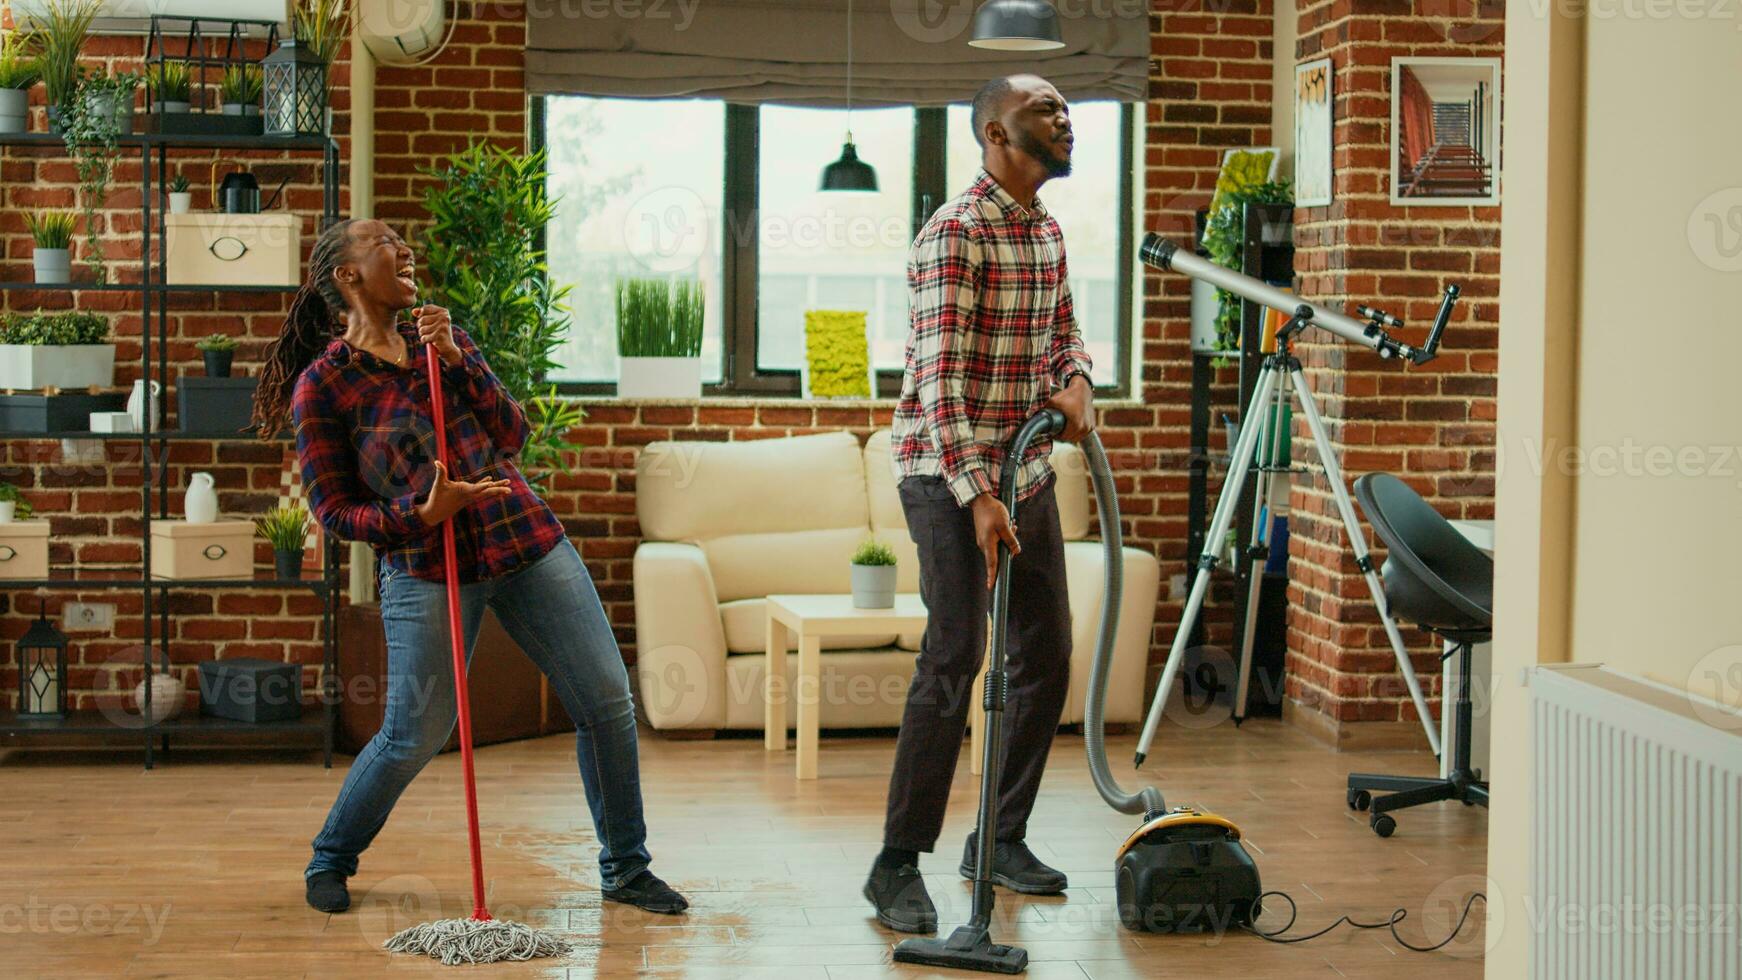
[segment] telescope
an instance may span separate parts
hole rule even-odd
[[[1366,319],[1364,323],[1339,312],[1318,306],[1254,278],[1218,265],[1154,233],[1147,233],[1139,246],[1138,257],[1146,265],[1166,271],[1176,271],[1257,303],[1291,315],[1303,325],[1315,326],[1352,343],[1374,350],[1383,358],[1401,358],[1419,366],[1434,359],[1453,305],[1459,293],[1459,286],[1448,285],[1434,324],[1426,341],[1418,348],[1392,339],[1385,327],[1402,327],[1402,321],[1376,308],[1361,306],[1357,308]]]

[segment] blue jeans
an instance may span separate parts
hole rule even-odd
[[[486,604],[495,611],[505,630],[547,677],[576,726],[578,764],[600,847],[601,886],[618,888],[649,865],[639,781],[637,731],[628,674],[593,583],[574,546],[566,538],[544,556],[505,575],[460,587],[460,599],[466,656],[469,665]],[[457,722],[445,585],[384,568],[380,573],[380,602],[388,649],[387,701],[381,728],[354,760],[325,824],[313,842],[313,857],[304,875],[332,869],[348,877],[357,873],[358,857],[379,832],[403,790],[448,740]]]

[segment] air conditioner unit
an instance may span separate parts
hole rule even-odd
[[[446,40],[446,0],[358,0],[356,11],[359,38],[376,60],[386,65],[401,65],[416,61],[433,54]]]
[[[151,15],[222,20],[255,20],[289,24],[289,5],[287,0],[101,0],[99,12],[92,26],[92,33],[113,34],[146,34],[149,29]],[[50,6],[53,0],[9,0],[15,23],[22,28],[35,23],[35,18]]]

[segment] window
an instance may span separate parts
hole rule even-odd
[[[562,96],[537,101],[534,131],[550,151],[551,192],[562,197],[546,236],[552,280],[571,287],[573,326],[550,379],[570,393],[610,393],[616,377],[614,281],[629,276],[695,275],[704,285],[707,306],[703,360],[708,394],[797,395],[803,356],[803,316],[809,309],[864,309],[880,395],[898,392],[908,326],[905,266],[912,235],[933,210],[969,185],[980,163],[965,107],[855,109],[851,121],[857,152],[878,172],[878,193],[828,194],[816,190],[823,167],[838,157],[848,124],[844,109],[728,105],[717,101],[608,99]],[[1072,105],[1077,140],[1071,177],[1049,183],[1040,194],[1065,231],[1077,316],[1103,392],[1127,392],[1138,275],[1134,256],[1136,133],[1132,107],[1106,101]]]

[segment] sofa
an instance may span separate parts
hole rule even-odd
[[[766,595],[849,593],[850,554],[868,536],[891,546],[898,556],[898,592],[919,592],[917,551],[907,532],[890,464],[890,437],[887,429],[874,432],[863,446],[848,432],[733,442],[657,442],[646,446],[637,463],[636,510],[643,540],[633,556],[633,581],[640,702],[652,727],[661,731],[762,729]],[[847,637],[823,643],[820,724],[823,728],[898,727],[920,640],[918,634]],[[1062,723],[1080,723],[1104,587],[1102,543],[1089,537],[1092,495],[1084,455],[1074,446],[1058,441],[1052,453],[1073,620],[1071,688]],[[1110,724],[1141,721],[1148,654],[1159,585],[1159,564],[1147,551],[1124,548],[1124,591],[1106,714]],[[797,658],[787,657],[790,683]]]

